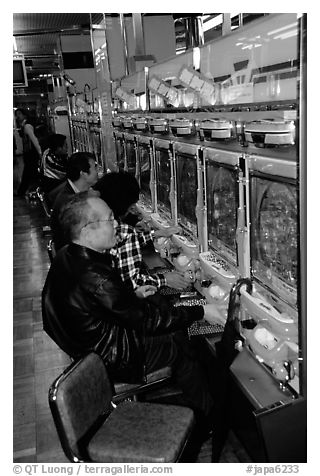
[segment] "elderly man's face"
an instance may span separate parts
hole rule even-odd
[[[83,232],[87,246],[97,251],[102,252],[115,246],[116,239],[115,234],[115,230],[117,223],[114,219],[112,211],[104,201],[98,198],[92,197],[88,201],[94,210],[94,218],[88,220],[88,224],[83,228]]]

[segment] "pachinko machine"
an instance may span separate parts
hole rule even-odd
[[[160,134],[165,135],[169,133],[168,119],[164,117],[150,117],[148,120],[148,124],[150,132],[153,134]]]
[[[199,248],[203,243],[203,237],[201,233],[203,226],[198,226],[203,214],[203,196],[201,170],[199,155],[200,147],[196,144],[180,142],[174,142],[173,146],[174,156],[174,163],[176,187],[176,213],[177,222],[183,230],[183,235],[176,237],[177,245],[185,249],[185,252],[191,255],[198,254]]]
[[[173,159],[173,150],[172,141],[163,139],[157,138],[153,140],[153,149],[155,180],[155,212],[151,214],[151,221],[153,228],[162,229],[176,224],[175,205],[175,175]],[[159,252],[161,256],[166,258],[172,262],[172,254],[177,254],[178,250],[174,247],[170,238],[161,237],[154,241],[155,249]]]
[[[144,132],[148,130],[148,118],[145,116],[133,116],[132,118],[132,122],[134,130],[138,132]]]
[[[124,143],[125,161],[124,166],[124,170],[137,177],[137,148],[136,139],[135,135],[130,133],[124,132],[123,135]]]
[[[137,178],[140,188],[140,194],[139,201],[137,204],[137,208],[144,218],[148,219],[155,209],[155,178],[153,154],[153,142],[151,137],[140,135],[136,135],[137,145],[137,158],[138,156],[137,167],[138,171]]]
[[[239,267],[239,253],[242,253],[242,246],[238,241],[240,228],[244,219],[244,207],[242,196],[239,192],[239,182],[241,175],[239,164],[241,154],[211,147],[206,147],[203,151],[203,160],[205,200],[204,215],[205,243],[205,250],[199,256],[201,271],[200,291],[206,298],[208,302],[225,304],[226,308],[230,290],[241,274]]]
[[[170,130],[173,136],[179,137],[194,136],[196,135],[196,131],[194,121],[189,118],[185,118],[181,117],[182,118],[174,118],[169,120],[169,124]]]
[[[71,122],[72,126],[73,135],[74,141],[74,146],[75,150],[81,152],[90,150],[89,136],[89,132],[87,120],[84,116],[78,117],[73,117]]]
[[[288,120],[262,120],[258,121],[253,121],[245,124],[244,131],[245,140],[249,143],[253,143],[257,147],[271,147],[292,146],[295,142],[295,126],[294,121]]]
[[[113,133],[114,143],[115,141],[116,159],[116,163],[119,171],[124,170],[125,166],[125,145],[124,141],[123,132],[116,130]]]
[[[101,130],[100,121],[98,117],[93,117],[88,119],[89,127],[89,131],[90,149],[95,156],[98,168],[98,173],[100,177],[103,173],[104,169],[103,163],[102,148],[102,134]]]
[[[299,393],[299,364],[300,350],[299,339],[298,296],[297,292],[299,263],[298,256],[299,245],[297,164],[295,157],[295,149],[291,147],[276,157],[251,155],[246,158],[246,166],[249,183],[248,195],[250,231],[250,271],[252,283],[251,292],[241,287],[241,324],[245,345],[259,362],[287,389],[291,390],[294,395]]]
[[[178,253],[173,262],[175,268],[184,273],[188,272],[191,281],[195,282],[200,275],[199,254],[200,249],[202,249],[204,236],[203,233],[203,188],[200,158],[200,149],[199,145],[177,141],[173,141],[173,145],[174,195],[174,212],[175,220],[181,230],[181,234],[175,234],[170,238]]]
[[[235,122],[227,119],[221,118],[207,118],[199,121],[199,134],[200,140],[213,141],[227,141],[232,140],[237,138],[236,130],[236,126]]]
[[[166,227],[172,225],[174,222],[174,181],[173,160],[172,143],[168,140],[156,138],[153,142],[153,149],[154,159],[156,188],[155,189],[155,212],[152,216],[153,225],[157,228]]]
[[[113,127],[118,129],[122,129],[122,122],[123,120],[122,116],[116,115],[114,115],[112,119],[112,123]]]

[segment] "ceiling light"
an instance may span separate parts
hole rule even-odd
[[[274,39],[285,39],[289,38],[293,36],[296,36],[298,32],[297,32],[296,28],[295,30],[291,30],[287,32],[285,32],[281,34],[274,36]]]
[[[223,23],[223,16],[224,15],[220,14],[218,15],[210,20],[209,20],[203,24],[203,31],[205,32]]]
[[[292,27],[294,26],[295,28],[297,25],[297,24],[295,21],[294,23],[287,25],[284,26],[275,30],[273,30],[267,33],[268,35],[272,35],[274,34],[282,31]]]

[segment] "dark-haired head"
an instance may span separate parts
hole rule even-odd
[[[15,115],[18,116],[21,114],[27,118],[29,117],[29,114],[27,110],[23,108],[17,108],[15,111]]]
[[[74,182],[80,178],[81,172],[90,173],[90,166],[92,161],[96,162],[95,161],[95,157],[93,153],[87,152],[77,152],[72,154],[68,160],[66,174],[67,178]]]
[[[113,172],[105,174],[97,183],[94,188],[100,192],[100,196],[109,206],[113,211],[116,218],[123,217],[127,213],[129,208],[136,203],[139,199],[140,187],[135,177],[127,172],[122,171],[120,172]]]
[[[60,149],[64,148],[66,141],[66,136],[62,134],[53,134],[48,137],[48,145],[51,150],[55,153],[60,147]]]
[[[17,108],[15,111],[15,116],[17,120],[18,124],[21,124],[24,120],[28,120],[26,121],[29,122],[30,116],[27,110],[22,108]]]

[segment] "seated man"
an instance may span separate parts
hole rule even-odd
[[[113,266],[113,260],[108,251],[115,245],[115,230],[117,223],[114,219],[112,211],[104,201],[97,197],[91,197],[85,192],[75,195],[64,207],[61,214],[61,223],[70,237],[71,243],[58,252],[50,268],[42,294],[43,328],[49,335],[66,353],[75,358],[83,356],[92,351],[97,352],[103,359],[112,378],[116,381],[138,383],[143,381],[145,374],[168,365],[172,367],[174,379],[182,390],[187,404],[195,410],[197,416],[210,425],[213,402],[203,370],[188,350],[189,340],[182,343],[177,331],[186,329],[191,323],[204,317],[210,322],[217,322],[219,318],[219,311],[214,305],[179,307],[174,308],[163,296],[157,295],[152,296],[154,288],[150,286],[141,286],[134,291],[126,286]]]
[[[177,289],[183,289],[190,285],[190,281],[185,278],[181,273],[177,272],[150,274],[145,270],[143,271],[141,248],[152,243],[154,237],[168,237],[175,233],[179,232],[179,227],[172,226],[162,230],[153,231],[140,228],[139,223],[140,217],[137,215],[135,205],[139,198],[140,187],[136,179],[130,174],[126,172],[111,172],[103,176],[97,183],[94,188],[99,191],[101,197],[109,206],[112,210],[118,222],[116,246],[109,252],[115,257],[118,270],[124,282],[135,289],[139,286],[145,284],[153,285],[159,288],[164,286],[168,286]],[[134,223],[136,227],[129,226]]]
[[[68,161],[66,169],[66,176],[67,180],[61,184],[49,194],[49,200],[54,200],[51,215],[51,223],[52,235],[55,247],[56,251],[57,250],[67,243],[66,242],[59,220],[59,214],[62,206],[77,193],[83,191],[87,191],[96,183],[98,178],[96,164],[94,155],[89,152],[78,152],[71,155]],[[94,195],[99,193],[92,190],[90,191]]]
[[[46,194],[58,186],[66,177],[66,170],[68,155],[68,145],[66,136],[62,134],[52,134],[48,139],[49,147],[43,152],[40,168],[40,177],[42,189]]]
[[[109,206],[114,212],[116,220],[132,226],[136,226],[140,219],[136,212],[134,205],[139,200],[140,188],[139,184],[135,177],[131,174],[122,170],[123,171],[107,173],[101,178],[98,181],[93,188],[100,192],[100,196]]]

